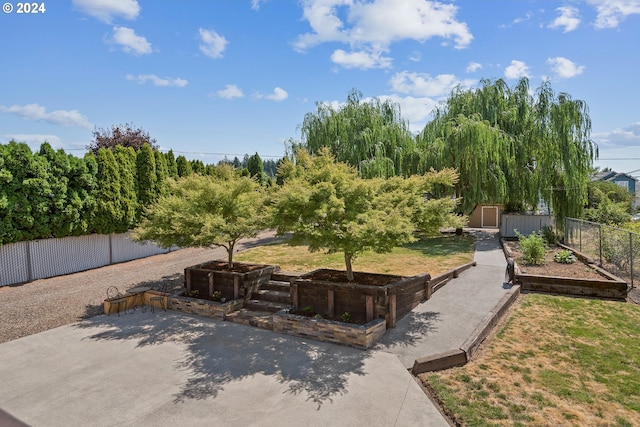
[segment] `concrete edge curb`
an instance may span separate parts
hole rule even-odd
[[[416,359],[411,370],[413,375],[461,366],[467,363],[498,322],[502,319],[507,311],[516,300],[520,293],[520,285],[513,285],[511,289],[504,295],[498,303],[472,332],[469,337],[458,349],[454,349],[437,354]]]

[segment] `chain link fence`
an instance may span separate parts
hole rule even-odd
[[[640,278],[640,234],[598,223],[571,218],[565,218],[565,244],[582,253],[594,259],[599,266],[625,280],[634,289]]]

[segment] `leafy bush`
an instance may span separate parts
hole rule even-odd
[[[546,262],[544,261],[547,247],[546,243],[541,233],[532,232],[529,236],[525,236],[515,230],[517,236],[519,240],[521,249],[523,253],[523,258],[526,264],[533,265],[542,265]]]
[[[548,245],[555,245],[558,241],[559,240],[558,236],[551,225],[546,225],[541,228],[541,233],[543,237],[547,244]]]
[[[214,291],[211,296],[213,300],[218,301],[220,301],[222,296],[221,292],[219,291]]]
[[[575,262],[576,261],[576,257],[575,256],[571,251],[567,250],[563,250],[555,254],[553,258],[555,262],[566,264],[571,264]]]
[[[344,312],[341,316],[341,321],[345,323],[351,323],[352,321],[352,317],[349,312]]]

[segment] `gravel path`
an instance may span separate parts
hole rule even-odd
[[[159,289],[166,281],[170,289],[180,289],[183,285],[185,267],[216,259],[227,259],[226,250],[222,248],[210,249],[200,249],[190,248],[163,254],[58,277],[38,280],[20,285],[6,286],[0,287],[0,343],[72,323],[82,319],[95,316],[103,313],[102,306],[108,286],[114,285],[123,293],[128,289],[145,284]],[[237,246],[237,252],[276,240],[272,232],[264,232],[254,239],[243,240]]]

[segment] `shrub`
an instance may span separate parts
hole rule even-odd
[[[541,233],[543,237],[547,244],[548,245],[554,245],[559,241],[558,236],[555,232],[552,226],[548,225],[546,225],[541,228]]]
[[[349,312],[344,312],[341,316],[341,321],[345,323],[352,323],[352,317]]]
[[[526,264],[533,265],[543,265],[547,246],[541,233],[532,233],[528,236],[524,236],[515,230],[519,240],[521,249],[523,253],[523,258]]]
[[[555,254],[553,258],[555,262],[566,264],[571,264],[575,262],[576,258],[574,254],[569,250],[563,250]]]
[[[211,296],[213,300],[218,301],[220,301],[222,296],[221,292],[219,291],[214,291]]]

